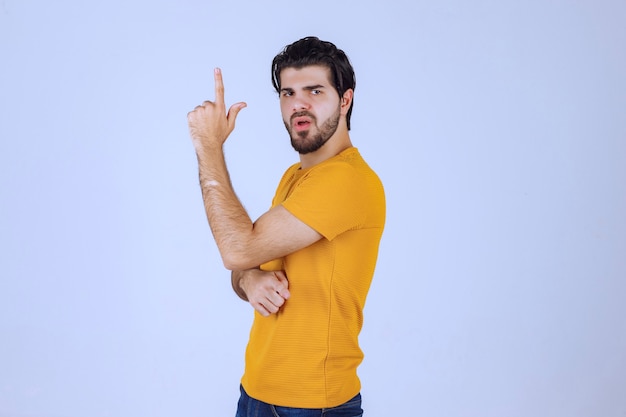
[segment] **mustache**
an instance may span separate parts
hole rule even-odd
[[[311,113],[307,111],[300,111],[291,115],[290,120],[292,123],[295,118],[305,116],[311,118],[312,120],[316,120],[315,116]]]

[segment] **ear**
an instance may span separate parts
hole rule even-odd
[[[354,93],[352,89],[347,89],[349,90],[346,90],[341,98],[341,113],[342,115],[346,115],[351,106],[353,98]]]

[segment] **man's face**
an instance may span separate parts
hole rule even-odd
[[[284,68],[280,74],[281,85],[280,98],[281,110],[284,123],[291,138],[291,143],[295,150],[301,154],[306,154],[318,150],[330,139],[337,129],[341,115],[340,98],[330,79],[330,70],[323,66],[308,66],[299,69],[291,68]]]

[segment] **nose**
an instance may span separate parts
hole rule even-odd
[[[292,102],[292,109],[295,113],[297,111],[307,110],[311,107],[309,103],[304,97],[300,96],[299,97],[295,97],[293,101]]]

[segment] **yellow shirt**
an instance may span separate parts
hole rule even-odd
[[[385,219],[385,199],[383,187],[378,177],[362,158],[357,149],[352,147],[336,156],[305,170],[300,169],[300,164],[293,165],[285,173],[279,184],[272,206],[281,204],[291,213],[323,235],[322,239],[310,246],[285,257],[260,266],[265,270],[285,269],[291,296],[277,314],[265,318],[256,312],[246,353],[246,364],[242,385],[251,397],[275,405],[300,408],[323,408],[337,406],[349,400],[360,391],[360,382],[356,371],[364,356],[357,341],[362,325],[362,312],[373,275]]]

